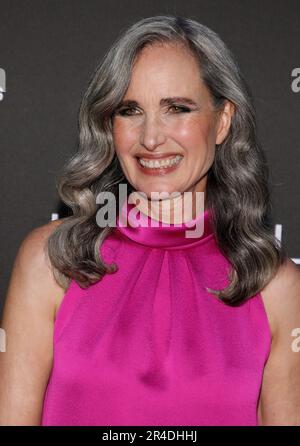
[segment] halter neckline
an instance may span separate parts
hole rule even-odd
[[[117,217],[116,224],[116,228],[119,233],[125,237],[139,244],[154,248],[163,248],[174,249],[192,247],[203,243],[214,236],[212,225],[210,209],[207,209],[198,214],[196,218],[183,223],[171,224],[167,224],[154,219],[140,211],[135,205],[125,201],[123,205],[120,213]]]

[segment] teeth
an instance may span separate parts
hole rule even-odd
[[[174,156],[176,157],[160,160],[154,160],[148,161],[144,159],[140,158],[138,160],[141,165],[145,167],[152,168],[154,168],[169,167],[179,163],[183,156],[179,155]]]

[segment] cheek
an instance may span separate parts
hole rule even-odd
[[[116,121],[113,125],[112,134],[113,136],[114,146],[117,153],[125,153],[130,150],[131,146],[135,143],[136,137],[131,129],[126,124],[116,120]]]
[[[198,153],[207,149],[210,144],[211,138],[211,129],[209,123],[203,120],[199,119],[191,119],[183,123],[176,128],[177,137],[180,141],[182,146],[183,146],[190,152],[194,151]]]

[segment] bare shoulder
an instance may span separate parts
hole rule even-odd
[[[49,237],[58,226],[63,223],[64,219],[58,219],[60,220],[51,221],[41,226],[35,228],[30,231],[22,241],[19,248],[17,255],[16,260],[25,260],[31,262],[32,266],[39,267],[39,271],[43,268],[50,271],[50,266],[49,261],[46,255],[46,245]]]
[[[272,333],[271,349],[264,369],[261,393],[258,410],[259,423],[263,425],[300,425],[300,372],[299,339],[294,336],[299,336],[300,326],[300,268],[289,258],[278,270],[276,274],[261,293],[269,320]]]
[[[268,316],[273,337],[284,331],[287,332],[300,325],[300,269],[289,257],[286,262],[280,267],[273,278],[261,292],[261,294],[265,307]]]
[[[47,241],[52,232],[65,220],[60,218],[59,220],[51,221],[41,226],[35,228],[30,231],[22,241],[19,247],[14,263],[9,287],[16,292],[7,294],[17,296],[17,288],[26,288],[32,292],[27,295],[36,296],[40,294],[44,300],[44,304],[53,310],[55,316],[58,306],[65,292],[65,291],[56,281],[53,274],[49,260],[46,254],[46,247]]]
[[[19,252],[23,252],[25,249],[29,253],[35,255],[41,255],[42,253],[41,251],[48,238],[51,234],[65,219],[59,219],[57,220],[51,221],[41,226],[35,228],[30,231],[22,241],[21,246],[20,244]]]

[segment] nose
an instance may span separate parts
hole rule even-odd
[[[164,129],[162,124],[159,118],[155,115],[149,115],[145,117],[145,118],[141,127],[140,140],[140,144],[148,150],[152,151],[156,149],[156,147],[161,145],[165,143],[166,137]]]

